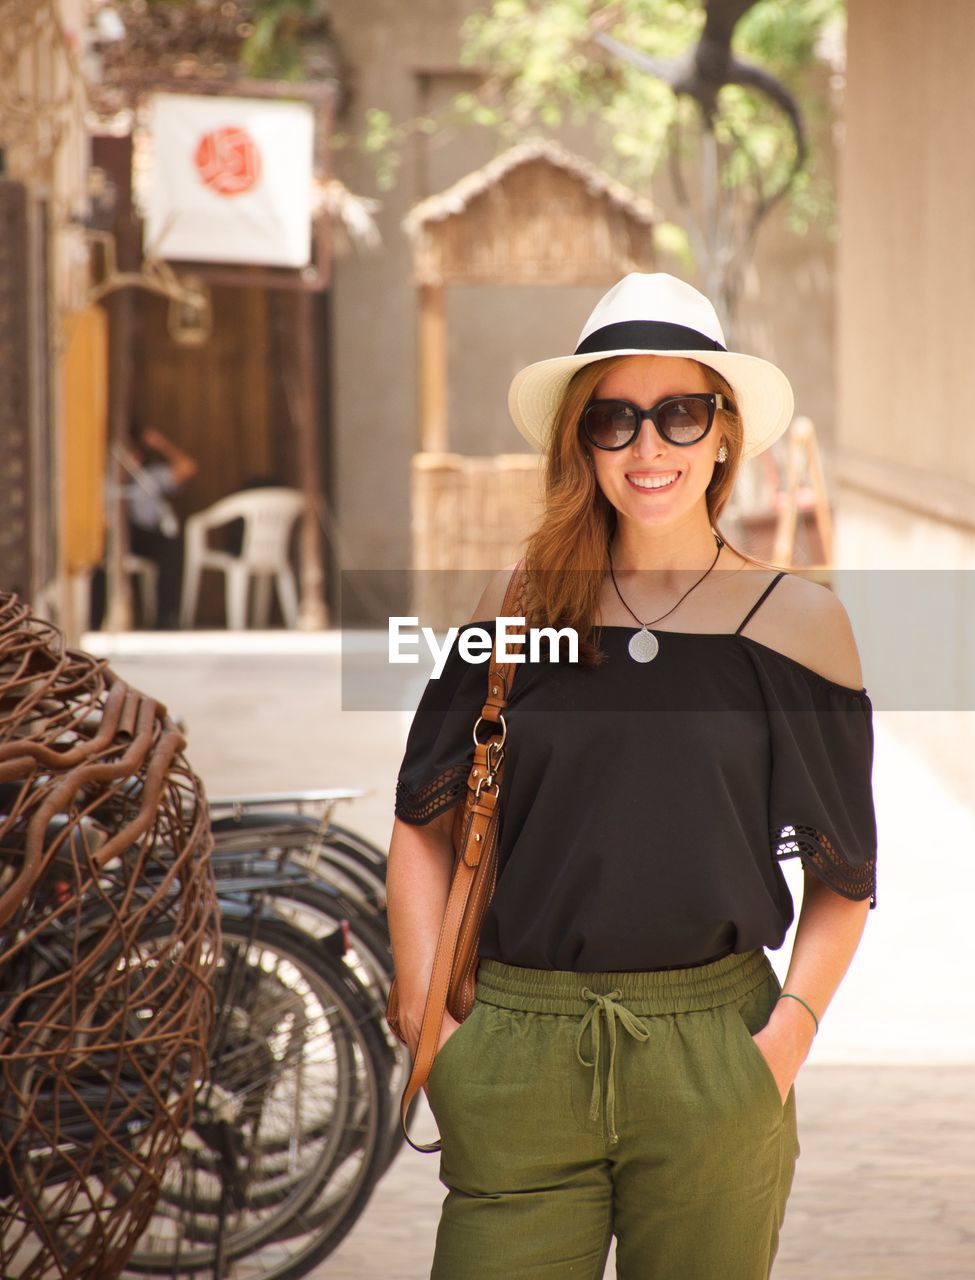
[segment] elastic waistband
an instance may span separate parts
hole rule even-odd
[[[487,957],[479,960],[476,995],[479,1000],[504,1008],[569,1015],[584,1015],[592,1004],[582,993],[585,988],[602,995],[618,989],[620,999],[636,1014],[661,1014],[704,1010],[740,1000],[775,972],[763,948],[746,952],[729,954],[709,963],[693,967],[643,971],[594,972],[547,970],[512,966]]]

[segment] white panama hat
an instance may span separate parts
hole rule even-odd
[[[629,273],[600,299],[583,327],[574,354],[547,359],[527,366],[516,374],[509,388],[508,407],[519,432],[538,450],[546,449],[562,396],[574,372],[589,363],[609,356],[653,354],[693,358],[717,370],[732,387],[744,430],[743,459],[762,453],[788,429],[794,411],[794,393],[788,378],[777,366],[759,357],[727,350],[719,319],[711,302],[690,284],[668,273]]]

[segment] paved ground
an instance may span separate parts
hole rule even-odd
[[[927,767],[913,745],[932,725],[907,712],[877,714],[874,788],[881,836],[879,902],[853,966],[830,1009],[797,1085],[802,1150],[775,1273],[776,1280],[974,1280],[975,1266],[975,933],[968,918],[975,895],[975,772],[948,781]],[[365,787],[373,793],[338,816],[381,844],[389,839],[393,787],[410,716],[397,711],[341,711],[337,639],[329,635],[290,645],[290,652],[262,654],[259,636],[233,644],[218,636],[207,653],[134,652],[124,640],[112,664],[127,680],[167,701],[189,730],[189,756],[212,794],[334,785]],[[437,1157],[403,1151],[349,1238],[314,1275],[317,1280],[416,1280],[426,1277],[443,1189],[437,1178]],[[945,717],[938,724],[962,738],[959,716]],[[790,941],[771,958],[783,977]],[[195,648],[206,650],[206,638],[196,637]]]

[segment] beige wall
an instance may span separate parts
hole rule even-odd
[[[847,563],[897,564],[904,567],[954,567],[975,559],[975,433],[971,405],[975,400],[975,361],[972,357],[972,301],[975,296],[975,153],[967,133],[975,114],[975,6],[968,0],[941,0],[935,7],[918,0],[851,0],[849,11],[848,72],[838,287],[838,468],[844,484],[842,535]]]
[[[416,315],[408,244],[399,223],[413,202],[445,187],[495,154],[494,136],[480,129],[421,136],[407,155],[392,192],[376,192],[370,163],[347,149],[335,155],[335,171],[354,191],[380,195],[385,205],[377,217],[386,248],[376,257],[345,257],[334,265],[334,396],[337,511],[349,550],[346,563],[366,569],[410,565],[408,467],[417,439]],[[523,445],[508,416],[505,393],[512,376],[525,363],[573,349],[584,319],[603,289],[468,287],[448,291],[450,432],[452,446],[465,453],[519,450]],[[782,363],[796,387],[798,410],[813,417],[827,441],[832,434],[833,248],[818,230],[802,240],[786,230],[781,210],[772,215],[750,275],[739,329],[744,348]],[[338,0],[330,8],[337,36],[354,73],[355,96],[349,117],[337,123],[342,132],[358,132],[367,106],[383,107],[398,121],[443,104],[458,88],[471,85],[471,73],[459,65],[459,25],[464,15],[478,6],[471,0],[420,0],[408,6],[377,2],[366,11],[349,0]],[[566,128],[559,140],[598,163],[600,158],[590,131]],[[663,182],[653,194],[665,218],[673,217],[673,203]],[[377,484],[382,486],[381,518],[377,518]],[[673,263],[660,261],[660,269],[677,270]]]
[[[971,312],[975,286],[975,154],[966,135],[975,113],[975,6],[967,0],[850,0],[845,136],[841,168],[841,231],[838,262],[837,319],[838,552],[842,563],[852,568],[892,570],[970,570],[975,567],[975,434],[970,406],[975,397]],[[971,750],[972,712],[939,715],[903,714],[885,717],[884,732],[899,740],[912,777],[934,776],[970,809],[975,781]],[[963,707],[972,695],[970,593],[956,592],[940,618],[905,616],[906,627],[927,638],[922,654],[913,653],[919,682],[928,668],[942,669]],[[886,646],[903,669],[908,658],[899,654],[897,619],[878,617],[871,624],[886,622]],[[957,856],[958,842],[949,834],[931,846]],[[909,590],[921,577],[905,577],[904,612],[914,615]],[[884,705],[884,686],[877,680],[873,694]],[[874,595],[878,579],[857,586]],[[865,665],[868,689],[876,677]]]

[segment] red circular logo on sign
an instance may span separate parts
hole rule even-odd
[[[194,160],[202,181],[218,195],[233,196],[247,192],[255,186],[261,175],[261,158],[257,145],[246,130],[237,126],[225,126],[210,131],[200,139],[195,152]]]

